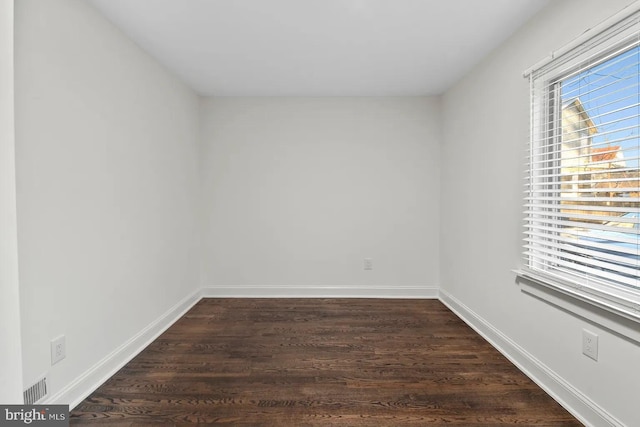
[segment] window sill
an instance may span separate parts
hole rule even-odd
[[[513,270],[517,275],[517,282],[521,287],[522,292],[548,303],[564,311],[579,317],[589,322],[600,326],[639,344],[640,344],[640,307],[636,305],[632,308],[623,306],[601,299],[582,289],[552,282],[545,278],[520,270]]]

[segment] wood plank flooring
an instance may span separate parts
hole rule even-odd
[[[333,299],[204,299],[135,358],[71,412],[71,425],[95,424],[124,426],[209,424],[243,426],[489,426],[509,425],[576,426],[582,425],[478,335],[437,300]]]

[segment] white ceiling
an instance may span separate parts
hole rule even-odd
[[[88,0],[139,45],[201,95],[234,96],[393,96],[441,94],[546,4],[549,0]]]

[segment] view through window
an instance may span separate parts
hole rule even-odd
[[[563,228],[561,238],[569,265],[563,264],[570,272],[618,282],[628,286],[638,287],[639,251],[640,171],[639,167],[640,151],[640,46],[618,53],[599,64],[564,78],[557,83],[560,93],[560,117],[555,119],[561,126],[560,149],[560,212],[558,216]]]

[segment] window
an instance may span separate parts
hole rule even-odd
[[[524,250],[525,262],[524,275],[628,317],[640,321],[640,20],[636,12],[548,60],[528,73],[531,84],[531,136],[529,150],[525,208],[526,222]]]

